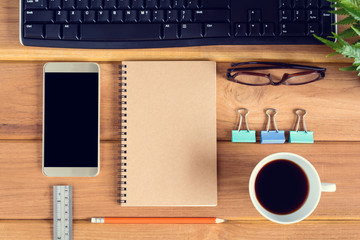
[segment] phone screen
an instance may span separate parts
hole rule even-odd
[[[98,167],[98,155],[99,113],[99,98],[98,73],[69,73],[64,72],[58,73],[50,72],[52,73],[45,73],[44,90],[44,167]]]

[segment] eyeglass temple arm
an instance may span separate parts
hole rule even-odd
[[[264,66],[261,68],[260,69],[279,68],[284,68],[288,67],[298,69],[318,70],[326,71],[326,68],[322,68],[310,66],[296,64],[292,64],[275,62],[265,62],[249,61],[251,62],[236,63],[232,63],[231,66],[232,67],[240,66],[248,64],[258,64],[271,65],[269,66]],[[260,68],[258,67],[251,67],[247,69],[250,69],[257,70],[253,68]],[[244,68],[239,68],[242,69],[246,69]],[[275,67],[276,66],[278,67]]]

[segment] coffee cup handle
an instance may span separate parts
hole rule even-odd
[[[336,184],[330,183],[321,183],[321,192],[335,192],[336,190]]]

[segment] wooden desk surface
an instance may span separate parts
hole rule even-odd
[[[52,186],[58,184],[74,185],[74,239],[265,239],[360,239],[360,193],[358,189],[360,182],[360,124],[360,80],[355,73],[338,71],[339,67],[349,65],[349,60],[340,56],[329,58],[324,57],[331,51],[325,46],[215,46],[165,49],[127,50],[84,50],[23,47],[18,40],[18,1],[0,1],[0,66],[1,72],[0,87],[0,239],[52,239]],[[140,208],[120,207],[115,202],[114,166],[117,153],[117,129],[116,116],[117,112],[116,67],[120,60],[215,60],[219,62],[217,69],[218,192],[218,206],[214,207]],[[45,61],[92,61],[101,62],[101,173],[96,178],[48,178],[41,174],[42,88],[42,67]],[[312,162],[324,182],[333,182],[337,184],[337,193],[323,193],[318,207],[310,217],[301,223],[290,225],[279,225],[265,220],[252,206],[248,193],[248,179],[253,168],[264,156],[281,151],[293,152],[303,156]],[[304,86],[248,87],[229,82],[223,77],[229,61],[260,60],[258,59],[314,64],[328,69],[324,80]],[[249,123],[251,128],[260,131],[266,124],[264,109],[271,107],[279,109],[277,120],[279,128],[287,131],[294,128],[295,120],[294,109],[301,107],[308,110],[307,123],[309,129],[315,132],[315,144],[308,145],[288,144],[280,145],[236,144],[230,142],[231,132],[236,123],[236,108],[245,107],[250,108]],[[150,216],[221,217],[232,220],[226,224],[210,225],[91,225],[88,218],[101,216]]]

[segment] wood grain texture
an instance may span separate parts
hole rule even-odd
[[[316,210],[309,219],[360,219],[360,193],[357,188],[360,184],[360,163],[358,159],[360,155],[360,143],[319,143],[312,145],[304,145],[288,144],[280,145],[238,144],[223,142],[218,142],[218,207],[121,207],[117,205],[115,196],[117,143],[105,142],[101,143],[101,167],[100,174],[95,178],[64,178],[46,177],[42,174],[41,165],[41,142],[11,140],[13,141],[0,141],[0,219],[52,219],[52,185],[73,185],[74,219],[87,219],[91,217],[112,216],[125,216],[200,217],[214,217],[234,218],[242,220],[263,219],[261,215],[253,207],[248,194],[248,182],[252,170],[261,159],[270,154],[277,152],[292,152],[303,156],[313,163],[323,182],[332,182],[337,184],[337,193],[324,193]],[[128,182],[133,177],[129,173]]]
[[[270,60],[277,59],[277,61],[296,62],[296,61],[307,62],[351,62],[351,60],[338,55],[327,59],[326,56],[333,51],[326,46],[320,45],[289,45],[278,47],[271,45],[263,45],[221,46],[212,46],[158,49],[117,50],[106,50],[66,49],[27,47],[22,46],[19,40],[19,1],[14,0],[12,1],[0,1],[0,51],[1,61],[35,61],[33,60],[42,61],[46,59],[50,61],[112,61],[135,60],[211,60],[227,62],[232,61],[263,60]]]
[[[217,134],[219,140],[231,140],[231,129],[237,129],[238,120],[237,109],[241,107],[247,107],[251,112],[248,117],[250,128],[257,130],[259,135],[261,130],[265,130],[267,118],[264,111],[270,107],[276,108],[280,111],[276,118],[279,129],[288,131],[295,129],[296,116],[294,112],[295,108],[305,108],[308,112],[306,120],[308,129],[315,132],[313,137],[318,141],[360,141],[360,126],[357,121],[360,117],[360,79],[352,72],[342,72],[338,70],[338,65],[332,64],[316,64],[327,69],[326,78],[315,83],[301,86],[279,86],[251,87],[228,81],[225,77],[225,72],[230,63],[220,63],[217,67]],[[0,79],[0,130],[0,139],[42,139],[42,94],[43,68],[44,62],[38,63],[0,63],[3,75]],[[118,126],[117,118],[118,110],[117,99],[118,95],[117,76],[117,63],[101,63],[101,108],[100,112],[101,140],[118,140],[117,130]]]
[[[181,224],[175,225],[171,224],[161,225],[139,225],[131,224],[127,225],[107,224],[92,224],[87,221],[77,221],[73,223],[74,229],[73,237],[77,240],[103,240],[114,239],[140,240],[144,239],[151,240],[214,240],[223,239],[227,240],[244,239],[283,240],[287,239],[296,240],[311,239],[315,240],[322,239],[331,239],[356,240],[360,238],[360,221],[348,221],[346,225],[342,222],[326,221],[304,221],[300,223],[291,225],[283,225],[260,221],[238,221],[235,223],[230,222],[225,224]],[[25,240],[35,239],[40,240],[47,240],[52,238],[52,221],[38,220],[20,220],[14,221],[0,221],[0,240],[16,240],[20,239]]]

